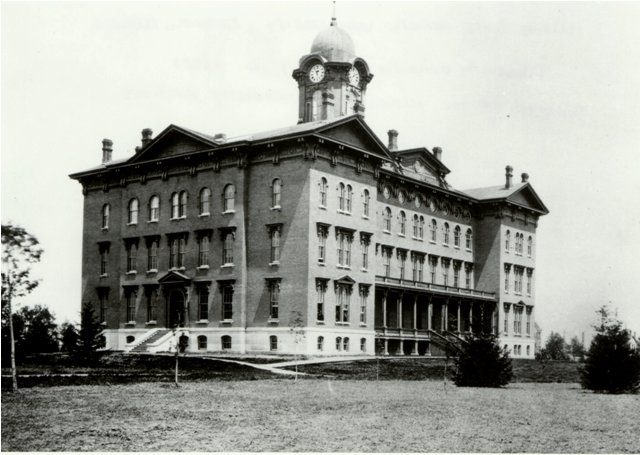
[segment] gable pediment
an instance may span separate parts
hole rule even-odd
[[[190,283],[191,279],[186,275],[174,270],[171,270],[157,281],[161,284],[186,284]]]
[[[148,145],[128,161],[131,162],[137,162],[153,160],[164,159],[217,147],[218,145],[215,141],[204,136],[176,126],[172,124],[161,133]]]
[[[528,183],[526,186],[510,195],[506,199],[508,202],[544,213],[548,213],[548,210],[542,201],[533,189]]]
[[[386,147],[374,133],[355,115],[344,122],[336,124],[334,123],[319,129],[315,133],[327,138],[344,144],[356,148],[364,150],[371,154],[390,160],[392,159]]]

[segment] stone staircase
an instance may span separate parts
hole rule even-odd
[[[150,336],[146,338],[132,349],[130,352],[146,352],[149,344],[152,344],[158,341],[170,332],[171,332],[171,329],[156,329]]]

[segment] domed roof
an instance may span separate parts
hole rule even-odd
[[[337,26],[337,21],[333,17],[330,26],[318,34],[313,41],[311,48],[311,53],[320,55],[330,62],[347,62],[351,63],[356,57],[355,48],[353,41],[347,32]]]

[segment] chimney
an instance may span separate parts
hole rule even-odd
[[[393,152],[399,151],[398,150],[398,144],[397,140],[398,136],[398,131],[393,129],[392,129],[388,131],[388,149]]]
[[[226,134],[224,133],[216,133],[214,136],[214,141],[215,141],[219,143],[225,143],[227,139]]]
[[[528,182],[529,176],[527,173],[522,173],[521,176],[522,179],[522,183],[526,183]]]
[[[152,140],[153,131],[149,128],[146,128],[142,130],[142,148],[145,148]]]
[[[513,173],[512,175],[513,168],[509,165],[507,165],[505,169],[506,171],[506,181],[505,188],[508,189],[512,187],[512,179]]]
[[[439,161],[441,161],[442,153],[442,149],[439,147],[433,147],[433,154],[435,158]]]
[[[104,138],[102,142],[102,153],[103,151],[102,160],[102,164],[106,164],[112,161],[112,148],[113,144],[112,140]]]

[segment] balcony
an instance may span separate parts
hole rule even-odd
[[[423,290],[443,295],[454,296],[471,297],[494,301],[496,300],[496,293],[456,287],[403,279],[381,276],[376,275],[376,284],[383,284],[402,289]]]

